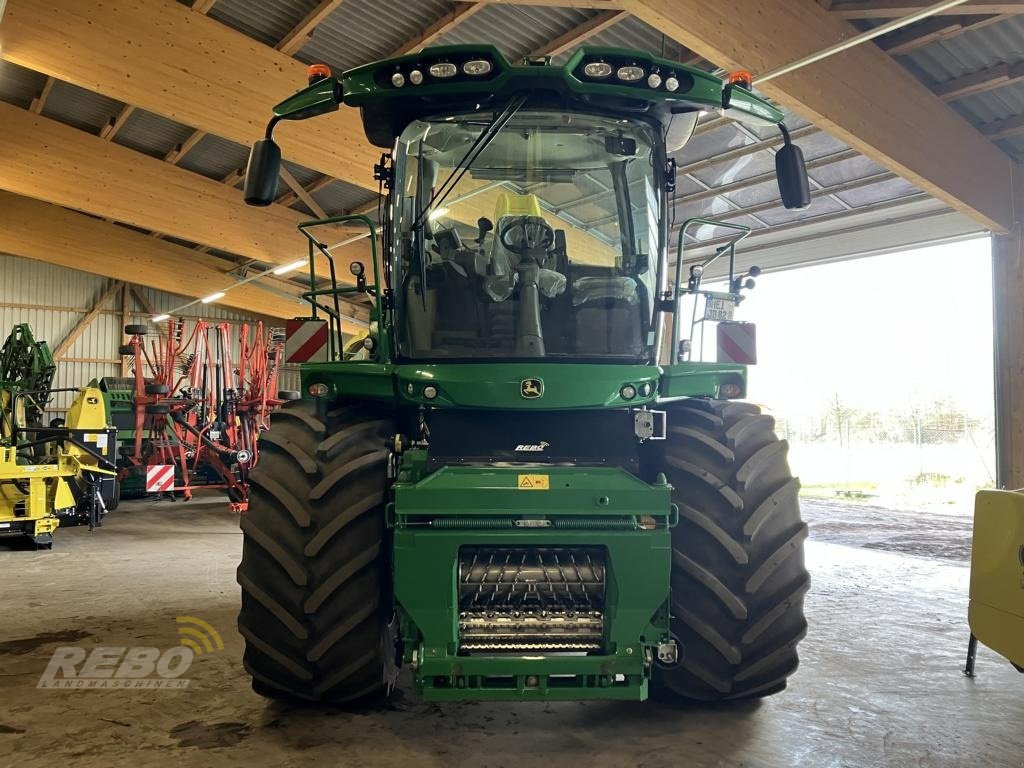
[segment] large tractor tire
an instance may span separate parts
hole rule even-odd
[[[245,640],[244,665],[252,677],[254,690],[267,697],[337,703],[355,700],[376,693],[394,677],[394,645],[389,636],[391,606],[384,512],[388,479],[386,440],[394,431],[390,418],[363,405],[345,406],[328,414],[326,421],[318,418],[312,402],[291,402],[273,415],[272,428],[262,436],[259,464],[251,471],[248,513],[242,516],[243,552],[237,575],[243,593],[238,628]]]
[[[658,669],[657,690],[662,696],[707,701],[761,697],[783,690],[798,664],[797,645],[807,631],[802,602],[810,582],[804,563],[803,545],[808,528],[801,520],[797,497],[800,482],[791,475],[787,459],[788,445],[774,434],[774,419],[750,404],[694,399],[670,406],[663,467],[673,488],[673,499],[680,509],[680,522],[673,531],[672,600],[672,628],[680,645],[681,658],[677,666]]]

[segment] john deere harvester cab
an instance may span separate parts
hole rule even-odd
[[[246,202],[262,206],[275,200],[280,153],[272,134],[281,121],[309,118],[347,106],[360,108],[367,138],[386,152],[374,171],[384,194],[379,228],[366,216],[342,216],[300,225],[310,252],[310,318],[293,324],[304,346],[324,345],[327,359],[302,366],[303,401],[286,405],[265,435],[243,528],[241,632],[246,641],[244,662],[261,694],[321,701],[350,701],[389,688],[405,666],[427,699],[645,699],[653,685],[666,696],[710,700],[766,695],[781,690],[797,665],[796,646],[806,630],[801,604],[807,587],[797,489],[771,418],[745,402],[747,368],[732,355],[710,363],[682,334],[686,302],[704,301],[702,320],[728,320],[751,278],[735,270],[735,244],[746,232],[735,224],[716,255],[729,263],[727,287],[713,294],[700,286],[706,262],[684,266],[683,235],[691,221],[674,226],[668,201],[675,184],[673,160],[706,110],[782,132],[777,164],[784,204],[799,208],[810,201],[801,154],[790,142],[779,110],[752,93],[748,76],[720,79],[697,69],[637,51],[585,47],[559,67],[542,60],[512,64],[491,46],[449,46],[363,66],[336,78],[323,66],[310,67],[310,86],[277,106],[266,136],[253,147],[245,187]],[[351,263],[352,285],[339,285],[330,227],[368,230],[373,264]],[[359,294],[373,301],[370,330],[358,355],[347,350],[339,299]]]

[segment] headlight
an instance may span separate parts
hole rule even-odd
[[[409,72],[409,81],[414,85],[420,85],[423,81],[423,73],[419,69],[415,69]]]
[[[426,385],[423,390],[423,394],[426,399],[434,399],[437,397],[438,391],[436,387],[432,385]]]
[[[635,398],[637,393],[636,389],[632,384],[627,384],[622,387],[620,391],[620,396],[625,400],[631,400]]]
[[[659,88],[662,82],[662,79],[659,73],[654,72],[648,76],[647,83],[650,88]]]
[[[395,72],[391,77],[391,81],[394,87],[401,88],[405,83],[405,79],[404,75],[400,72]]]
[[[431,64],[428,70],[430,74],[434,78],[444,79],[453,77],[457,74],[458,70],[455,64],[446,62]]]
[[[679,87],[679,82],[677,78],[673,75],[669,75],[665,81],[665,87],[667,91],[672,92],[676,91]]]
[[[586,76],[598,79],[605,78],[611,75],[612,71],[611,65],[605,62],[590,62],[584,66],[583,71]]]
[[[480,76],[488,74],[492,69],[492,65],[490,61],[483,59],[469,60],[462,65],[462,70],[466,75],[475,76]]]
[[[618,69],[616,75],[619,80],[626,82],[635,82],[640,80],[644,77],[645,73],[642,67],[630,65],[623,66]]]
[[[323,383],[313,383],[308,386],[308,392],[313,397],[321,397],[326,396],[329,392],[329,388],[327,384]]]

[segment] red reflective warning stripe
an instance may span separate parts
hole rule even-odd
[[[290,362],[305,362],[310,360],[316,353],[316,352],[327,344],[328,336],[328,329],[326,324],[319,327],[310,338],[291,355],[289,359]]]
[[[147,479],[146,488],[148,492],[156,492],[168,490],[173,487],[174,481],[174,465],[156,465],[147,468]]]
[[[736,343],[728,334],[724,333],[719,336],[719,349],[724,352],[729,357],[731,362],[743,362],[749,360],[750,354]]]

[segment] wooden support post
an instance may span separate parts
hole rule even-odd
[[[1021,227],[1024,216],[1024,171],[1017,165],[1014,176],[1014,205],[1016,213],[1016,224],[1006,235],[995,235],[992,240],[994,345],[995,369],[995,417],[997,456],[996,477],[997,486],[1012,489],[1024,488],[1024,232]]]
[[[127,343],[128,337],[124,330],[127,325],[131,322],[130,299],[130,291],[127,283],[121,283],[121,318],[122,344]],[[128,376],[130,371],[128,356],[121,356],[121,376],[124,377]]]

